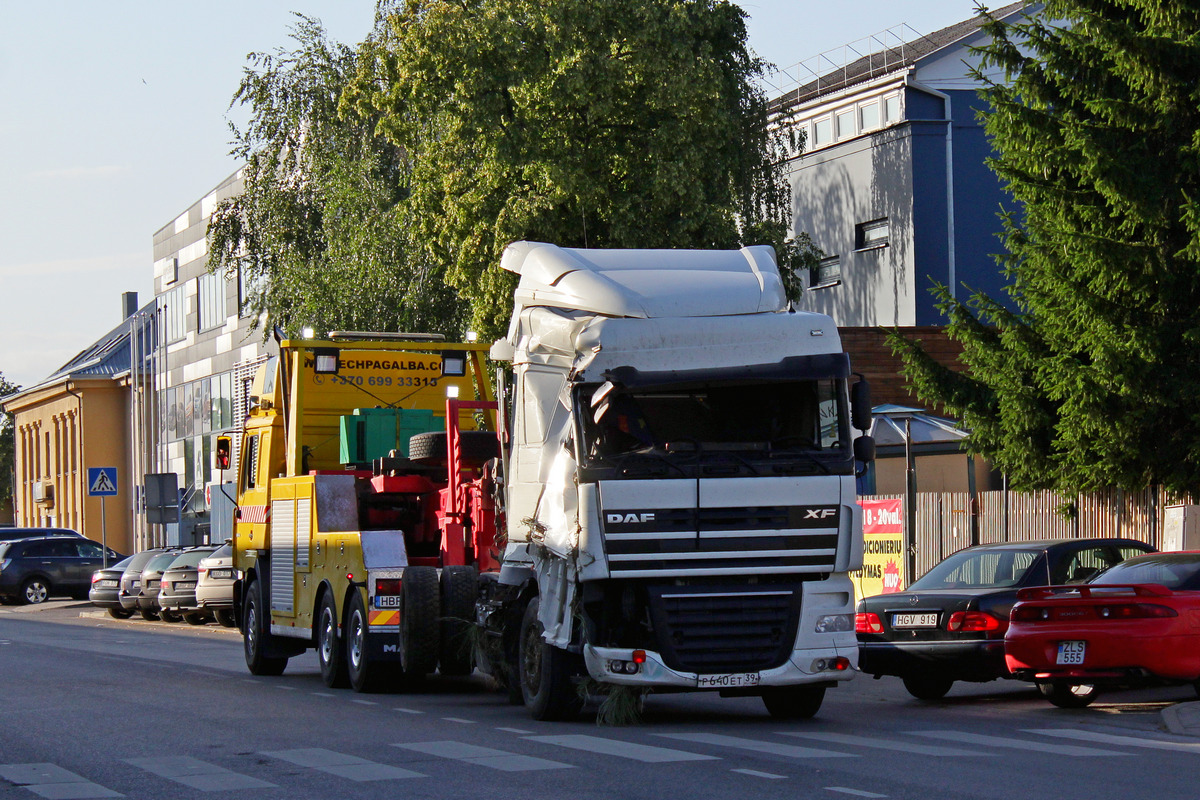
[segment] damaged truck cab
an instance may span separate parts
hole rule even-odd
[[[521,276],[508,337],[492,345],[491,358],[512,364],[499,387],[507,441],[502,449],[506,546],[494,587],[480,598],[478,622],[495,637],[505,639],[506,668],[536,718],[562,718],[579,710],[579,680],[663,691],[713,690],[729,695],[760,695],[773,716],[806,718],[817,712],[827,688],[854,676],[857,661],[853,587],[847,573],[862,566],[861,508],[856,503],[855,464],[873,458],[873,443],[864,434],[871,420],[865,382],[855,382],[831,318],[789,309],[771,247],[723,251],[645,250],[575,250],[522,241],[506,249],[501,266]]]

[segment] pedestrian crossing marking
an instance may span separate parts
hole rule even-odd
[[[587,735],[523,736],[526,740],[555,745],[602,755],[609,755],[649,763],[656,763],[680,761],[720,760],[718,757],[687,752],[637,743],[626,742]]]
[[[922,755],[954,757],[981,757],[998,755],[991,752],[902,741],[882,739],[830,732],[820,733],[781,731],[781,735],[792,737],[817,740],[829,744],[838,744],[904,752]]]
[[[1024,732],[1033,734],[1095,742],[1105,744],[1121,745],[1188,752],[1200,752],[1200,743],[1153,739],[1122,735],[1118,735],[1071,729],[1026,729]]]
[[[742,738],[718,734],[702,733],[685,733],[681,734],[652,734],[655,736],[683,741],[714,745],[722,747],[747,750],[792,758],[816,758],[857,757],[856,754],[792,745],[760,740]]]
[[[106,798],[123,797],[124,795],[92,782],[81,776],[51,763],[0,764],[0,777],[15,785],[26,789],[48,800],[82,800],[86,798]]]
[[[511,772],[574,768],[570,764],[518,754],[496,749],[452,741],[437,741],[418,743],[397,743],[392,746],[434,756],[458,760],[471,764]]]
[[[406,778],[429,777],[421,773],[319,748],[301,748],[292,750],[276,751],[263,751],[263,755],[359,782]]]
[[[220,791],[275,788],[274,784],[245,775],[188,756],[174,756],[154,758],[126,759],[126,762],[159,776],[201,791]]]
[[[1069,756],[1126,756],[1131,754],[1117,751],[1074,745],[1058,745],[1005,737],[967,733],[959,731],[913,731],[914,735],[940,739],[963,743],[1005,748],[1027,750]]]

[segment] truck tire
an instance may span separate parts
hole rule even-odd
[[[816,715],[822,704],[826,689],[822,686],[805,685],[774,688],[765,691],[762,697],[765,706],[771,717],[778,719],[809,719]]]
[[[324,591],[314,625],[313,639],[315,643],[323,682],[329,688],[344,688],[350,685],[346,673],[346,654],[339,633],[336,606],[331,592]]]
[[[471,634],[474,626],[475,604],[479,592],[477,570],[471,566],[460,565],[443,568],[440,581],[441,597],[439,671],[444,675],[462,676],[471,674],[473,670],[472,643]]]
[[[382,686],[383,682],[385,665],[371,658],[368,640],[368,618],[360,591],[352,590],[343,631],[345,646],[345,659],[347,678],[352,689],[357,692],[373,692]]]
[[[570,720],[578,715],[583,705],[583,700],[573,679],[583,671],[582,659],[577,655],[550,645],[543,640],[544,627],[538,618],[540,598],[534,597],[526,607],[520,629],[518,667],[525,704],[534,720],[545,721]]]
[[[499,456],[499,440],[496,433],[489,431],[468,431],[460,431],[460,439],[465,467],[477,467],[489,460]],[[430,432],[414,435],[409,441],[409,458],[416,463],[433,466],[446,466],[447,436],[446,432]]]
[[[288,661],[288,657],[270,657],[263,654],[272,639],[269,629],[269,617],[262,594],[260,581],[255,579],[248,585],[244,603],[244,653],[247,666],[251,674],[258,676],[277,676],[283,674]]]
[[[954,681],[950,679],[936,676],[918,675],[910,675],[902,678],[906,690],[915,698],[926,701],[936,701],[942,699],[952,687]]]
[[[402,581],[402,602],[400,626],[401,662],[405,676],[418,677],[435,671],[438,665],[441,615],[439,581],[437,571],[434,567],[407,567],[404,571]]]

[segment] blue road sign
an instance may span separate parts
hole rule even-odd
[[[104,497],[117,495],[117,467],[89,467],[87,478],[89,496],[95,496]]]

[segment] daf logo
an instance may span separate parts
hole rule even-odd
[[[837,515],[835,514],[838,512],[834,509],[827,508],[825,509],[805,509],[805,519],[822,519]]]
[[[606,514],[606,521],[611,524],[645,523],[654,522],[656,515],[652,512],[645,512],[640,514],[631,512],[626,514],[616,513],[610,513]]]

